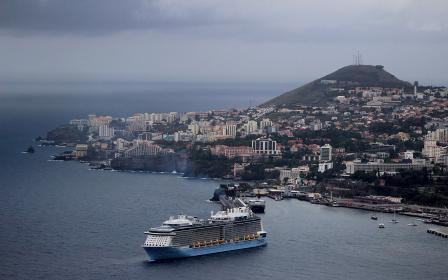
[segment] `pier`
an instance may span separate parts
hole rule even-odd
[[[427,229],[427,231],[428,233],[443,237],[444,238],[448,238],[448,228],[431,228]]]

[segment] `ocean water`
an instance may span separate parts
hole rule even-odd
[[[276,93],[272,88],[228,88],[205,86],[179,91],[179,86],[162,89],[167,98],[161,98],[160,89],[116,92],[112,93],[81,90],[44,92],[40,91],[0,93],[0,279],[366,279],[448,279],[448,240],[426,233],[426,225],[411,227],[406,225],[416,219],[399,216],[400,223],[392,225],[387,222],[392,218],[390,214],[378,214],[379,221],[370,221],[370,212],[314,205],[295,200],[267,201],[266,214],[262,214],[263,225],[270,235],[267,247],[150,264],[141,246],[145,237],[143,233],[148,227],[158,225],[171,215],[183,213],[206,217],[219,206],[207,201],[220,182],[206,179],[186,179],[174,174],[157,174],[133,172],[93,171],[86,165],[75,162],[49,162],[50,155],[64,150],[64,148],[36,148],[36,154],[21,154],[23,150],[33,143],[32,139],[58,124],[67,122],[70,118],[81,117],[89,113],[108,114],[124,116],[136,112],[156,110],[161,111],[182,111],[237,107],[242,103],[261,102]],[[378,229],[380,221],[387,225],[383,230]]]

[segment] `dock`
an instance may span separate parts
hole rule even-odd
[[[444,238],[448,238],[448,228],[429,228],[428,230],[427,228],[427,233],[428,233],[443,237]]]

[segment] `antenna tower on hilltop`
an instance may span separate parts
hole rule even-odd
[[[353,65],[362,65],[363,61],[362,59],[362,55],[358,50],[357,53],[353,55]]]

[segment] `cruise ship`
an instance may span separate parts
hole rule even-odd
[[[183,215],[176,217],[171,217],[160,226],[152,228],[145,232],[147,236],[143,246],[151,261],[182,258],[217,253],[263,246],[267,244],[267,234],[264,230],[260,218],[254,215],[252,211],[247,207],[237,207],[214,213],[212,211],[210,219],[202,220],[195,217]]]

